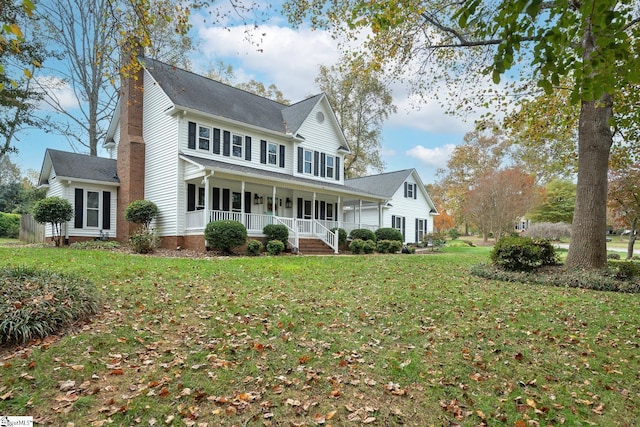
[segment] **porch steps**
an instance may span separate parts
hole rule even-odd
[[[306,238],[300,238],[299,241],[299,253],[302,255],[330,255],[334,254],[333,249],[327,245],[320,239]]]

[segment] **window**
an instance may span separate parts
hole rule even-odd
[[[201,210],[205,208],[205,188],[203,187],[198,187],[198,200],[196,210]]]
[[[304,173],[309,174],[313,173],[312,172],[312,155],[313,157],[312,151],[308,150],[304,150]]]
[[[416,242],[420,242],[423,240],[423,236],[428,233],[427,232],[427,224],[428,224],[426,219],[416,219]]]
[[[243,145],[243,136],[234,134],[232,140],[233,144],[232,149],[233,156],[238,157],[242,157]]]
[[[407,183],[406,188],[407,191],[406,192],[405,197],[410,198],[414,198],[415,188],[415,184],[409,183]]]
[[[309,200],[305,200],[304,203],[304,219],[311,219],[312,215],[312,202]]]
[[[402,227],[403,217],[397,216],[393,216],[392,219],[392,228],[398,229],[398,230],[402,231]]]
[[[268,164],[277,165],[278,163],[278,148],[277,144],[273,143],[268,143]]]
[[[99,227],[99,214],[100,194],[99,192],[87,191],[86,216],[86,227]]]
[[[236,212],[241,212],[242,205],[241,198],[241,193],[237,192],[232,192],[232,210]]]
[[[332,220],[334,219],[333,212],[333,204],[331,203],[327,203],[326,206],[326,219],[328,220]]]
[[[326,159],[326,172],[325,176],[328,178],[333,178],[334,174],[334,157],[332,156],[327,156]]]
[[[198,144],[199,149],[209,151],[210,147],[211,135],[211,128],[207,127],[199,126],[198,137],[199,135]]]

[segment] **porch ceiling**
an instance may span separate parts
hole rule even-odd
[[[343,185],[326,182],[319,182],[311,179],[265,170],[239,165],[230,164],[210,159],[201,158],[184,154],[180,154],[180,158],[188,162],[199,166],[205,171],[210,171],[214,172],[214,176],[254,183],[264,185],[276,185],[282,187],[304,191],[321,191],[324,193],[339,195],[346,198],[353,199],[360,199],[375,202],[382,202],[386,200],[385,197],[354,188]]]

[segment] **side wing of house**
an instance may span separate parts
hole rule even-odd
[[[422,241],[423,235],[433,232],[434,227],[433,222],[433,216],[437,213],[434,205],[429,196],[416,171],[414,170],[407,177],[400,187],[396,191],[388,203],[388,208],[384,209],[384,218],[383,223],[385,227],[391,227],[400,230],[403,234],[405,243],[416,243]]]

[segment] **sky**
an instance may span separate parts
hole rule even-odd
[[[246,27],[228,22],[225,26],[208,24],[199,14],[194,14],[191,19],[193,24],[192,33],[198,46],[198,52],[192,56],[192,66],[194,73],[203,72],[219,61],[233,65],[236,82],[245,82],[254,79],[268,85],[274,83],[287,99],[296,102],[319,92],[314,80],[318,74],[320,65],[332,66],[338,62],[340,55],[337,42],[326,31],[315,31],[305,27],[294,29],[279,15],[273,14],[266,23],[262,24],[252,43],[247,40]],[[410,97],[407,84],[397,82],[392,85],[393,99],[398,111],[383,124],[381,157],[385,163],[385,172],[415,167],[425,184],[436,182],[436,169],[446,167],[446,162],[455,146],[463,142],[463,135],[473,129],[473,117],[464,118],[447,114],[437,101],[415,99]],[[73,148],[64,137],[30,128],[20,133],[16,145],[20,153],[11,156],[11,160],[19,166],[24,173],[31,169],[40,171],[46,148],[82,152],[82,147]],[[61,87],[56,95],[68,101],[70,108],[76,103],[69,88]],[[102,151],[98,154],[106,157],[106,152]]]

